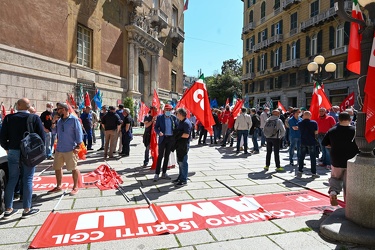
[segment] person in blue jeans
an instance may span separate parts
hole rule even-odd
[[[175,147],[177,155],[177,160],[179,167],[179,175],[177,179],[173,181],[176,187],[180,187],[187,184],[188,172],[188,155],[190,139],[191,135],[192,125],[189,119],[186,118],[187,113],[184,108],[179,108],[176,112],[177,118],[179,121],[177,128],[177,133],[175,136],[176,142]]]
[[[236,121],[234,125],[234,130],[237,131],[237,148],[236,153],[240,153],[240,147],[241,137],[243,137],[244,143],[244,154],[248,154],[248,137],[249,131],[252,126],[252,121],[250,116],[246,113],[248,109],[244,108],[241,108],[241,114],[238,116]]]
[[[258,154],[259,152],[259,147],[258,142],[257,140],[260,128],[259,129],[260,123],[260,118],[258,114],[257,113],[255,108],[252,108],[251,111],[252,126],[250,130],[250,135],[252,135],[253,148],[252,153],[254,154]]]
[[[92,135],[93,119],[90,106],[86,106],[84,112],[81,114],[80,118],[81,120],[86,133],[85,132],[84,137],[83,139],[84,143],[87,148],[87,150],[93,150],[92,147]]]
[[[297,149],[297,158],[299,157],[300,153],[301,136],[300,132],[298,128],[298,123],[302,121],[302,118],[299,117],[300,113],[300,109],[296,108],[292,111],[293,116],[288,120],[289,128],[289,138],[290,142],[289,155],[289,161],[291,166],[295,165],[294,164],[293,159],[295,148]]]
[[[321,177],[317,174],[316,167],[316,146],[317,142],[316,139],[318,132],[318,126],[315,120],[311,120],[311,111],[305,111],[303,115],[303,120],[298,123],[298,129],[301,135],[301,144],[300,153],[298,161],[298,168],[297,177],[301,179],[303,172],[304,161],[307,151],[308,151],[310,155],[312,178],[317,178]]]
[[[23,209],[22,218],[27,218],[39,213],[39,209],[32,208],[32,182],[35,170],[35,167],[29,167],[20,162],[20,145],[24,135],[27,130],[27,120],[30,115],[35,115],[29,113],[30,103],[27,98],[23,98],[17,101],[17,113],[7,115],[4,119],[0,134],[0,144],[7,152],[9,179],[5,189],[5,203],[6,209],[3,219],[9,219],[14,215],[18,213],[18,209],[13,209],[13,201],[15,188],[18,182],[20,175],[22,176],[23,200]],[[33,125],[33,129],[41,138],[45,145],[45,134],[42,122],[36,114],[36,119]]]

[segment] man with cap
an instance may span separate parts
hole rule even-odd
[[[108,158],[107,157],[107,153],[110,158],[113,158],[113,153],[115,149],[116,145],[116,142],[117,134],[121,132],[121,127],[122,121],[118,114],[117,114],[114,106],[109,106],[109,110],[102,118],[102,125],[105,131],[105,140],[104,155],[104,159]],[[108,151],[108,145],[109,147],[109,154]]]
[[[170,180],[171,178],[166,174],[168,163],[169,157],[171,150],[171,148],[174,143],[173,131],[177,126],[177,117],[171,114],[172,108],[171,104],[166,104],[164,108],[164,114],[158,115],[156,121],[154,129],[157,135],[159,135],[158,146],[158,156],[155,174],[153,179],[155,182],[158,181],[161,169],[161,164],[164,157],[164,160],[162,170],[162,174],[161,178]]]
[[[50,193],[56,193],[62,191],[61,185],[62,181],[63,170],[62,169],[65,164],[68,171],[72,171],[73,183],[73,187],[70,193],[72,196],[78,194],[78,186],[79,170],[77,169],[78,157],[78,153],[83,136],[82,127],[77,117],[69,113],[69,109],[66,103],[61,102],[57,104],[57,115],[54,116],[52,126],[52,133],[57,134],[57,145],[53,164],[53,168],[55,172],[57,184],[55,188],[47,192]]]
[[[129,108],[124,108],[123,113],[124,117],[123,122],[121,128],[122,126],[122,152],[119,154],[124,157],[125,157],[129,156],[130,150],[130,142],[133,138],[132,131],[132,119],[131,117]]]
[[[84,138],[83,140],[85,145],[87,148],[87,150],[93,150],[92,147],[92,135],[93,119],[90,106],[86,106],[84,111],[81,115],[80,118],[82,122],[83,126],[84,130],[85,128],[85,133]]]

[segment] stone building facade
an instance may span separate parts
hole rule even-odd
[[[242,0],[244,4],[244,23],[242,36],[243,42],[243,95],[249,98],[250,106],[261,105],[272,100],[275,108],[279,100],[284,106],[305,107],[309,108],[313,89],[313,82],[306,66],[318,55],[323,55],[327,62],[333,62],[338,66],[334,76],[324,82],[325,91],[333,105],[339,105],[345,97],[354,91],[357,95],[356,81],[358,77],[346,70],[346,61],[348,48],[350,24],[342,20],[337,16],[334,6],[334,0],[275,0],[271,1],[257,0]],[[352,1],[345,1],[345,9],[351,13]]]
[[[157,91],[161,99],[166,101],[179,96],[183,91],[183,53],[184,31],[183,0],[47,0],[33,1],[29,0],[17,1],[0,0],[0,91],[0,99],[7,109],[22,97],[28,97],[38,111],[44,111],[46,101],[56,102],[67,99],[67,94],[73,94],[77,102],[81,93],[89,92],[91,99],[98,88],[103,94],[103,104],[116,105],[127,97],[132,97],[137,102],[144,101],[147,105],[151,104],[153,91]]]

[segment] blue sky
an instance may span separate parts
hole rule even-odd
[[[184,14],[184,29],[185,33],[184,50],[184,71],[187,76],[197,76],[200,68],[205,76],[211,76],[216,73],[221,73],[221,68],[223,61],[231,59],[237,59],[242,62],[242,47],[243,43],[241,37],[243,22],[243,2],[240,0],[189,0],[188,10]]]

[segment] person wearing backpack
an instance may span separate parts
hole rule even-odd
[[[282,171],[285,169],[280,166],[280,158],[279,153],[280,147],[280,143],[281,137],[282,139],[285,134],[285,128],[282,121],[279,118],[280,114],[279,110],[276,109],[272,111],[272,116],[266,120],[263,130],[264,134],[265,135],[267,144],[266,145],[267,150],[266,159],[266,165],[264,168],[266,171],[269,170],[270,162],[272,151],[274,151],[274,157],[277,171]]]
[[[17,113],[7,115],[3,122],[0,134],[0,145],[6,150],[8,162],[9,178],[5,191],[5,205],[6,209],[3,219],[9,219],[19,212],[18,209],[14,209],[13,206],[14,191],[20,176],[20,172],[22,172],[23,200],[23,209],[22,218],[27,218],[39,213],[39,209],[32,208],[32,182],[35,170],[35,166],[28,166],[22,161],[20,161],[21,157],[21,141],[24,137],[24,133],[28,131],[28,120],[29,116],[33,116],[33,132],[37,134],[42,140],[44,149],[45,141],[45,135],[42,122],[38,115],[30,114],[28,110],[30,107],[30,101],[26,98],[22,98],[17,101]]]

